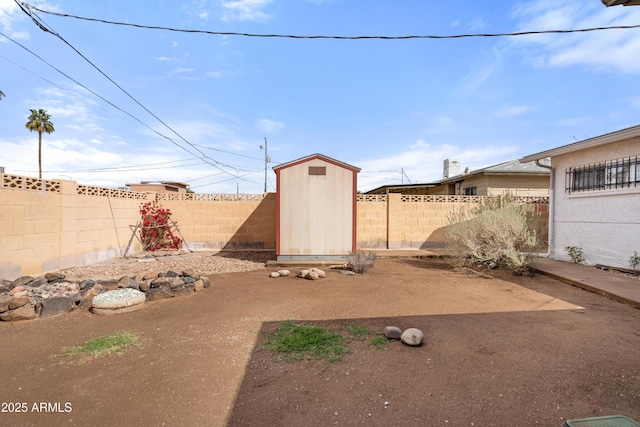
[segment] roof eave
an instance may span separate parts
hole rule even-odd
[[[640,125],[631,127],[585,140],[577,142],[524,157],[518,160],[521,163],[525,163],[546,158],[547,157],[552,157],[566,154],[615,142],[640,136]]]

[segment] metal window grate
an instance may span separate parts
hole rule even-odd
[[[314,176],[322,175],[326,175],[326,166],[309,166],[309,175],[316,175]]]
[[[640,187],[640,165],[639,156],[631,157],[586,165],[566,169],[565,178],[565,192],[571,193],[577,192],[607,190],[616,189]]]

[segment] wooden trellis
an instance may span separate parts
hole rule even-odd
[[[138,230],[146,229],[159,228],[165,229],[168,227],[166,225],[158,226],[143,226],[141,220],[138,220],[137,224],[133,225],[129,225],[130,229],[132,230],[132,234],[129,241],[124,253],[122,254],[125,258],[135,237],[139,241],[143,248],[143,250],[147,250],[150,248],[146,248],[139,235]],[[186,242],[186,241],[181,233],[177,223],[172,219],[168,216],[167,220],[171,223],[168,230],[168,233],[165,234],[161,243],[165,243],[168,245],[172,243],[168,235],[172,235],[176,233],[179,235],[187,250],[191,252]]]

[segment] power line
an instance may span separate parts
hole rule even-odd
[[[95,69],[132,100],[182,140],[197,151],[202,156],[197,156],[187,149],[179,144],[171,138],[161,134],[139,120],[130,114],[124,112],[170,142],[180,148],[197,158],[201,158],[208,162],[210,165],[231,176],[238,179],[242,179],[240,175],[235,175],[221,168],[220,166],[226,167],[230,167],[237,171],[237,169],[222,163],[208,156],[167,124],[118,84],[59,34],[50,27],[40,18],[30,11],[31,5],[15,0],[15,1],[24,13],[28,15],[36,25],[42,30],[55,36],[61,40]],[[109,102],[110,105],[116,106]]]
[[[577,29],[561,30],[563,29],[551,30],[527,31],[503,33],[477,33],[446,35],[403,35],[399,36],[377,35],[342,36],[336,35],[304,35],[282,34],[268,34],[237,32],[223,32],[206,30],[186,29],[138,24],[114,21],[96,18],[92,18],[60,13],[41,9],[30,4],[15,0],[19,4],[25,5],[23,6],[43,13],[60,17],[96,22],[113,25],[126,26],[144,29],[151,29],[177,32],[227,36],[237,36],[263,38],[315,39],[354,40],[365,40],[369,39],[384,40],[434,39],[455,39],[489,37],[507,37],[548,34],[563,34],[587,32],[621,29],[631,29],[640,28],[640,24],[636,25],[626,25],[595,27]]]

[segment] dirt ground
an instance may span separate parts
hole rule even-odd
[[[0,425],[13,426],[223,426],[393,425],[412,426],[562,426],[565,419],[620,414],[640,420],[640,311],[542,276],[518,277],[501,272],[479,273],[468,270],[454,270],[438,259],[380,259],[367,275],[346,276],[329,269],[327,278],[312,282],[294,277],[268,278],[268,270],[213,275],[211,288],[189,296],[150,303],[142,310],[115,316],[96,316],[83,309],[58,317],[22,322],[0,322],[1,356],[0,383]],[[280,361],[262,347],[265,337],[285,319],[339,329],[352,322],[380,333],[387,325],[421,328],[425,334],[425,345],[415,348],[392,341],[381,351],[364,340],[353,340],[346,358],[338,363]],[[62,363],[61,349],[122,329],[139,335],[142,344],[123,354],[91,360],[81,366]]]

